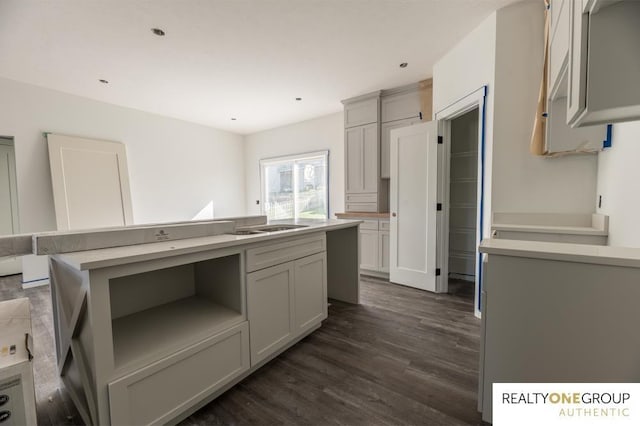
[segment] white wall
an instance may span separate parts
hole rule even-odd
[[[330,217],[334,217],[334,213],[344,211],[344,125],[343,112],[334,114],[245,136],[245,160],[244,167],[246,171],[246,196],[247,214],[257,214],[261,212],[260,205],[256,205],[256,201],[261,199],[259,160],[267,158],[323,150],[329,150],[329,191]]]
[[[434,65],[433,74],[433,107],[434,115],[458,100],[486,85],[488,87],[486,103],[486,116],[485,137],[487,142],[485,148],[485,205],[490,207],[492,198],[491,183],[492,150],[494,111],[495,48],[496,32],[496,13],[493,13]],[[483,235],[488,235],[490,226],[490,209],[485,207],[484,216],[484,230]]]
[[[434,66],[434,114],[483,85],[488,85],[485,127],[485,206],[484,223],[484,235],[488,235],[492,211],[511,212],[565,212],[590,213],[594,211],[597,165],[596,156],[576,156],[552,159],[532,156],[529,152],[529,144],[537,101],[541,75],[543,47],[543,2],[523,1],[496,11],[484,21]]]
[[[609,246],[640,247],[640,192],[637,187],[640,180],[640,169],[638,165],[640,158],[640,121],[613,125],[612,147],[598,154],[598,181],[597,194],[602,195],[602,207],[598,209],[598,213],[610,215],[609,230]]]
[[[55,219],[46,141],[43,131],[124,142],[127,149],[134,219],[138,223],[189,220],[210,202],[214,202],[214,215],[219,216],[244,215],[245,208],[244,188],[244,150],[241,136],[206,127],[95,101],[5,79],[0,79],[0,135],[15,137],[19,208],[21,233],[55,230]]]
[[[529,152],[529,144],[539,91],[543,56],[543,2],[530,2],[524,1],[497,11],[495,83],[492,186],[492,210],[503,212],[562,212],[593,213],[596,188],[597,156],[570,156],[559,158],[547,158],[532,156]]]

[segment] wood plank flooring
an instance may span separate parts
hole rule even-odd
[[[362,277],[362,305],[353,305],[332,301],[328,318],[321,328],[224,394],[183,421],[183,425],[469,425],[482,424],[481,416],[476,409],[479,351],[479,320],[473,316],[473,285],[462,282],[450,284],[451,294],[439,295],[391,284],[377,279]],[[20,276],[0,278],[0,300],[26,296],[31,299],[36,357],[34,361],[38,423],[42,425],[82,424],[81,419],[57,375],[53,337],[50,295],[48,286],[25,290],[20,289]]]

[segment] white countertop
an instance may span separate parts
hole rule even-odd
[[[480,243],[479,252],[488,254],[531,258],[606,265],[640,268],[640,248],[634,248],[592,245],[549,242],[496,239],[485,239]]]
[[[510,224],[493,224],[491,229],[499,231],[509,231],[522,232],[563,234],[582,235],[593,235],[606,236],[608,235],[608,231],[591,227],[567,226],[534,225]]]
[[[282,238],[288,238],[316,232],[328,231],[357,226],[363,221],[357,220],[323,219],[303,219],[295,221],[273,221],[268,224],[294,224],[307,225],[302,228],[295,228],[290,230],[247,235],[236,235],[224,234],[212,236],[150,243],[77,252],[54,255],[57,260],[61,261],[78,270],[87,270],[156,259],[204,251],[257,243]]]

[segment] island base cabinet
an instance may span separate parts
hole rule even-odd
[[[236,326],[133,373],[109,383],[109,392],[111,425],[165,424],[178,416],[188,407],[192,406],[249,369],[249,333],[247,321]]]
[[[294,319],[296,336],[309,330],[327,318],[327,259],[325,252],[294,261],[294,272],[295,282],[294,287],[295,309]]]
[[[327,273],[326,252],[316,254],[247,274],[247,295],[250,329],[251,365],[254,366],[272,355],[298,337],[317,326],[327,317]]]
[[[293,338],[294,322],[293,318],[294,302],[293,298],[294,272],[294,265],[292,261],[247,274],[247,289],[248,317],[250,325],[251,359],[251,364],[255,365],[285,345]]]

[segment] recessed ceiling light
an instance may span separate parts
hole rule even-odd
[[[236,121],[237,119],[234,117],[231,118],[232,121]]]
[[[300,101],[303,99],[300,97],[296,97],[295,99],[296,101]]]
[[[107,80],[103,79],[99,79],[99,82],[104,84],[108,84],[110,82]]]
[[[166,33],[161,29],[159,28],[152,28],[151,30],[155,35],[160,36],[165,36]]]
[[[406,68],[408,65],[408,63],[406,62],[400,63],[400,68]]]

